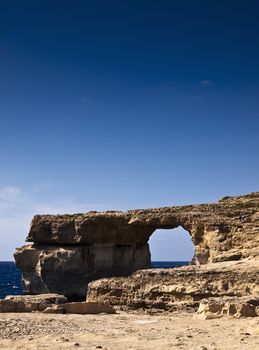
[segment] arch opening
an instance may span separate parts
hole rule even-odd
[[[152,268],[161,268],[181,266],[190,264],[194,255],[194,249],[195,247],[192,241],[190,233],[182,227],[180,226],[173,229],[157,229],[150,237],[149,242],[148,240],[150,250],[151,258],[151,262]]]

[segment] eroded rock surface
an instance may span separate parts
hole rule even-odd
[[[128,275],[139,269],[144,268],[150,264],[150,253],[147,245],[127,245],[119,246],[106,244],[102,245],[73,246],[71,245],[64,246],[44,245],[34,244],[17,249],[15,257],[17,267],[22,270],[23,278],[23,284],[26,292],[31,294],[44,293],[55,293],[64,294],[70,297],[84,297],[86,293],[86,289],[89,282],[96,279],[112,276],[123,276]]]
[[[111,314],[115,314],[116,312],[114,308],[108,304],[96,302],[70,302],[72,303],[68,303],[57,305],[53,305],[49,307],[48,307],[42,312],[49,314],[63,314],[67,313],[76,314],[98,314],[102,313]]]
[[[64,309],[65,313],[82,314],[98,314],[102,313],[111,314],[115,314],[116,312],[114,308],[108,304],[107,303],[93,302],[74,302],[70,303],[67,303],[60,306]]]
[[[221,298],[215,298],[203,299],[200,303],[199,307],[195,316],[198,318],[206,319],[210,319],[226,317],[233,317],[237,318],[244,317],[255,317],[259,316],[259,298],[251,297],[239,297],[241,298],[233,297],[225,297]]]
[[[90,212],[85,214],[65,215],[37,215],[33,219],[27,241],[42,244],[66,244],[81,245],[108,244],[121,245],[146,244],[151,234],[157,229],[171,229],[181,226],[189,232],[195,245],[195,258],[201,263],[238,259],[259,254],[259,191],[245,196],[233,197],[226,197],[214,204],[205,204],[153,209],[133,210],[125,212]]]
[[[66,296],[55,294],[42,294],[38,295],[28,295],[8,296],[4,299],[0,300],[0,312],[25,312],[40,311],[44,311],[48,307],[65,303],[67,300]]]
[[[127,277],[102,279],[90,283],[88,287],[87,297],[87,301],[92,301],[105,302],[124,310],[140,309],[161,310],[171,311],[183,309],[193,311],[198,307],[200,301],[205,298],[235,297],[253,296],[259,299],[259,258],[241,261],[225,262],[203,265],[199,267],[193,266],[171,269],[158,269],[138,271],[131,276]]]
[[[259,191],[244,196],[226,197],[216,203],[162,208],[133,210],[125,212],[90,212],[85,214],[65,215],[38,215],[33,218],[27,241],[33,244],[17,249],[15,256],[17,267],[22,271],[25,290],[28,293],[37,293],[56,292],[71,296],[84,296],[89,282],[103,277],[116,276],[127,276],[137,270],[149,268],[151,263],[148,242],[149,238],[156,229],[171,229],[181,226],[189,232],[195,247],[193,263],[198,265],[230,261],[238,261],[248,258],[252,259],[259,256]],[[196,276],[195,268],[188,276]]]

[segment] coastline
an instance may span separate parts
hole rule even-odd
[[[119,212],[93,213],[55,216],[46,215],[34,217],[27,240],[31,244],[17,249],[15,255],[16,265],[22,272],[25,294],[0,300],[0,349],[72,349],[76,347],[84,349],[168,349],[221,350],[225,349],[254,350],[259,348],[259,309],[258,282],[259,270],[258,231],[259,227],[258,216],[259,193],[255,192],[244,196],[226,197],[214,204],[209,204]],[[175,228],[179,226],[187,228],[195,245],[195,250],[192,265],[166,269],[160,268],[150,269],[151,256],[147,239],[158,228]]]
[[[18,270],[15,265],[15,261],[0,261],[0,300],[5,298],[5,296],[10,295],[22,295],[23,293],[22,280],[22,276],[21,271]],[[187,265],[191,262],[187,261],[161,261],[155,260],[151,262],[152,268],[173,268]]]

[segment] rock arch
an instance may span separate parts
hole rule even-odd
[[[150,254],[147,242],[151,234],[157,229],[174,229],[181,226],[190,233],[195,247],[193,264],[204,264],[227,260],[235,260],[251,256],[259,255],[258,237],[259,229],[259,191],[245,196],[231,197],[226,197],[216,203],[151,209],[132,210],[125,212],[112,211],[106,212],[89,212],[85,214],[65,215],[38,215],[33,218],[27,241],[33,244],[16,249],[15,258],[17,266],[22,272],[25,291],[29,293],[57,292],[67,295],[85,295],[87,284],[91,281],[102,277],[119,276],[127,275],[139,269],[150,268]]]

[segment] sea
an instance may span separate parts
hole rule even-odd
[[[14,262],[0,262],[0,299],[4,299],[6,295],[19,295],[23,294],[22,281],[21,283],[22,278],[21,273],[16,267]],[[189,265],[190,261],[152,261],[152,268],[173,268],[182,266]]]

